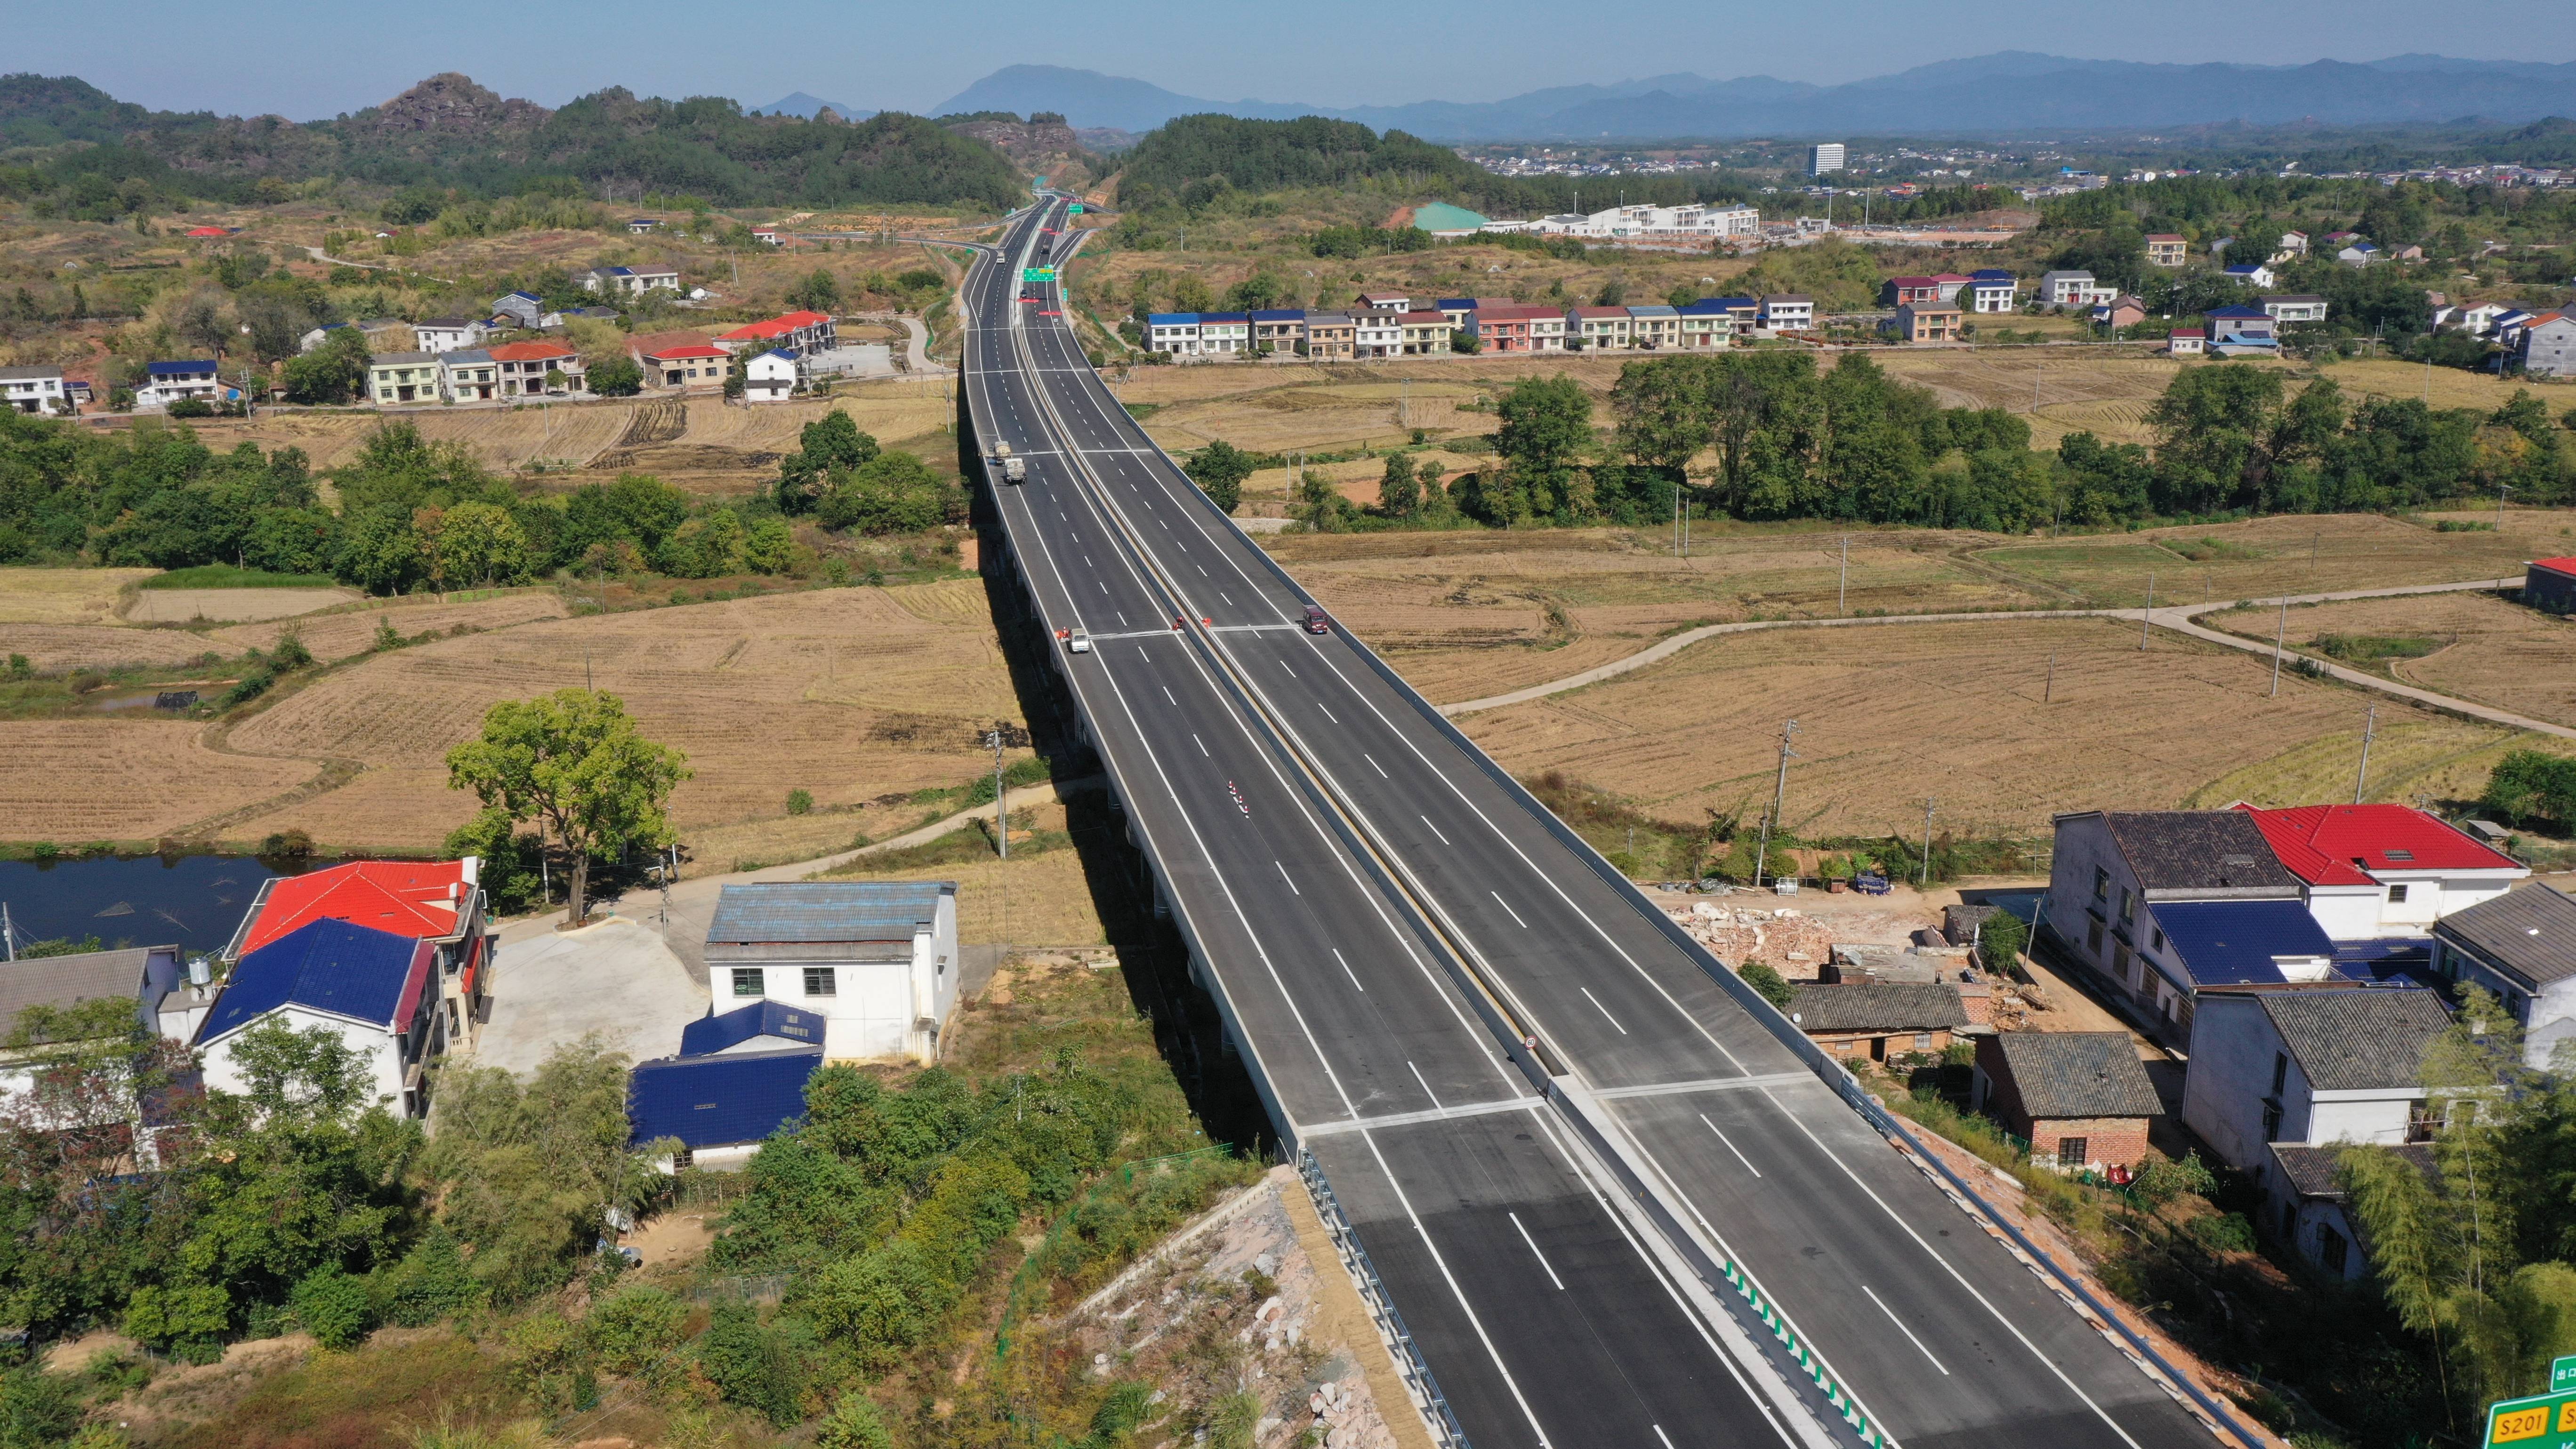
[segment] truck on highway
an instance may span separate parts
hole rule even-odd
[[[1024,483],[1026,475],[1026,460],[1014,455],[1008,441],[997,441],[992,452],[992,459],[998,466],[1003,480],[1012,484]]]

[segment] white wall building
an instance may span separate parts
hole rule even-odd
[[[1846,146],[1842,143],[1819,143],[1810,148],[1808,167],[1808,175],[1820,176],[1844,170],[1846,163]]]
[[[2440,975],[2492,991],[2523,1028],[2526,1064],[2540,1069],[2565,1069],[2556,1061],[2561,1044],[2576,1039],[2576,901],[2549,885],[2537,883],[2450,913],[2433,926],[2433,967]]]
[[[2239,804],[2238,810],[2251,818],[2280,862],[2302,882],[2309,911],[2336,942],[2425,935],[2446,914],[2498,897],[2530,874],[2528,869],[2425,812],[2393,804],[2310,806],[2265,810]]]
[[[759,402],[786,401],[797,384],[799,371],[798,360],[783,350],[774,349],[754,356],[745,365],[746,377],[744,394],[746,401]]]
[[[208,1087],[242,1094],[248,1086],[233,1053],[240,1036],[263,1022],[277,1020],[296,1031],[320,1028],[332,1031],[363,1062],[370,1079],[370,1100],[381,1100],[401,1116],[423,1117],[429,1108],[429,1066],[445,1051],[447,1014],[440,1009],[437,943],[321,918],[242,956],[200,1026],[196,1038]]]
[[[959,974],[955,882],[794,882],[724,886],[708,931],[706,956],[717,1007],[728,1009],[762,999],[781,1001],[826,1018],[825,1055],[833,1060],[903,1056],[926,1063],[936,1059],[940,1034],[956,1003]]]

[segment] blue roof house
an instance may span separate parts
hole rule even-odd
[[[925,1064],[937,1060],[939,1036],[957,1001],[959,973],[955,882],[787,882],[724,886],[706,936],[706,959],[717,1004],[790,1006],[823,1022],[822,1053],[834,1060],[906,1058]]]
[[[332,1031],[368,1066],[376,1097],[405,1116],[425,1117],[429,1104],[428,1066],[446,1050],[445,1013],[436,1009],[436,943],[330,919],[311,922],[240,958],[194,1037],[208,1087],[242,1093],[246,1085],[232,1052],[243,1033],[272,1019],[298,1031],[319,1028]]]

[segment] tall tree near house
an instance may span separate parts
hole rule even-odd
[[[666,806],[671,789],[692,775],[681,753],[642,738],[618,697],[601,691],[568,688],[539,699],[497,702],[487,712],[480,737],[448,752],[451,788],[472,789],[487,807],[499,807],[515,821],[535,820],[573,855],[567,918],[577,922],[586,918],[589,859],[634,845],[667,846],[673,837]]]
[[[1408,518],[1419,511],[1422,499],[1422,489],[1411,455],[1399,452],[1388,456],[1380,482],[1380,511],[1390,518]]]

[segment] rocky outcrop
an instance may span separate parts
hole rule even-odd
[[[352,118],[353,126],[382,135],[485,135],[535,130],[551,113],[545,108],[523,99],[506,99],[461,74],[451,72],[434,75],[369,111]]]

